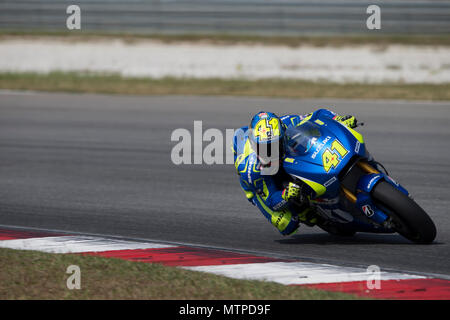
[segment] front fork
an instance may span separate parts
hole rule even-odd
[[[364,161],[359,161],[356,165],[366,173],[366,174],[360,177],[356,188],[357,194],[354,194],[343,186],[341,186],[343,193],[348,200],[353,203],[367,217],[378,225],[385,225],[385,223],[389,217],[379,208],[373,203],[370,193],[374,187],[380,180],[384,180],[389,183],[402,192],[407,195],[409,195],[408,191],[386,174],[375,169],[368,163]]]

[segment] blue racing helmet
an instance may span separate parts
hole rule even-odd
[[[278,116],[270,112],[260,111],[252,118],[249,129],[250,129],[249,135],[252,148],[256,153],[262,164],[265,165],[275,160],[278,160],[284,155],[285,126],[278,117]],[[278,152],[274,151],[278,150]]]

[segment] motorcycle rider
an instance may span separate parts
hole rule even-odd
[[[311,192],[306,185],[298,185],[290,181],[286,186],[282,184],[290,180],[288,174],[283,170],[282,165],[286,147],[285,134],[286,129],[300,125],[312,117],[328,117],[340,122],[351,128],[356,127],[357,121],[353,115],[341,116],[327,109],[321,109],[305,115],[287,115],[280,118],[275,113],[260,111],[252,119],[249,127],[245,126],[235,132],[233,142],[233,147],[235,166],[237,172],[240,177],[240,184],[247,198],[252,204],[257,206],[269,222],[277,228],[282,235],[291,235],[296,232],[301,222],[313,227],[317,222],[318,217],[309,206],[308,196],[311,196]]]

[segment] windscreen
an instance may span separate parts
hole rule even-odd
[[[321,133],[317,125],[310,122],[306,122],[301,125],[296,127],[289,128],[286,132],[287,147],[288,151],[292,156],[296,156],[303,155],[309,152],[316,143],[321,135]]]

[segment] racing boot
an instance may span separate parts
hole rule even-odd
[[[298,217],[299,221],[306,225],[311,227],[315,226],[318,222],[318,217],[314,208],[310,207],[308,207],[299,212]]]

